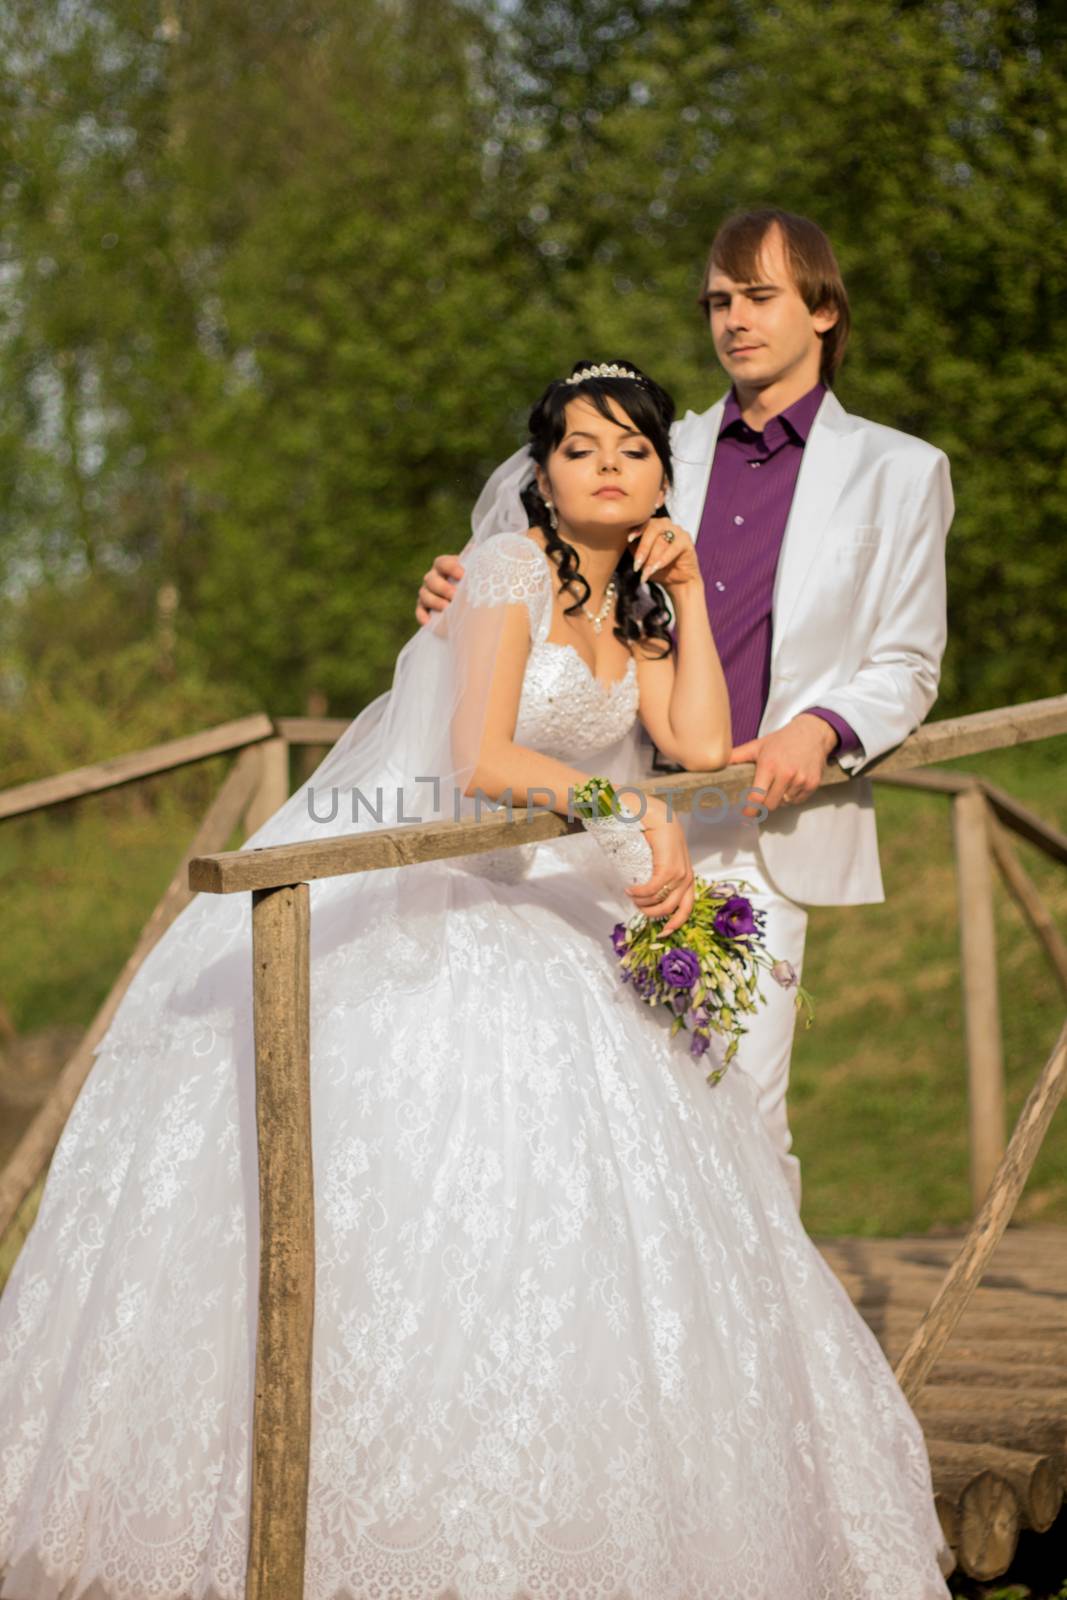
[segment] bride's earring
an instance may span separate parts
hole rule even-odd
[[[551,527],[553,531],[558,531],[558,517],[553,502],[545,497],[545,503],[548,511],[549,521]]]

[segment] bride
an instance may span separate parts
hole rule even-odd
[[[652,878],[628,890],[592,835],[312,885],[312,1084],[318,1256],[305,1595],[321,1600],[945,1600],[947,1569],[922,1435],[873,1337],[802,1229],[747,1078],[734,1067],[711,1089],[705,1070],[618,978],[607,935],[635,907],[678,928],[694,902],[683,828],[652,798],[640,826],[654,858]],[[234,1600],[244,1593],[257,1237],[249,912],[245,898],[198,897],[144,963],[111,1027],[56,1152],[40,1210],[0,1304],[0,1596],[17,1600]],[[581,369],[551,385],[532,412],[530,445],[495,474],[477,507],[462,596],[401,652],[392,690],[360,716],[311,781],[250,842],[274,842],[357,829],[408,820],[429,786],[444,815],[469,812],[477,792],[566,809],[568,791],[592,773],[622,776],[637,714],[664,753],[694,770],[719,767],[730,745],[726,698],[690,539],[660,514],[670,474],[670,397],[632,367]]]

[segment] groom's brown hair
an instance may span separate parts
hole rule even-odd
[[[699,301],[706,312],[708,303],[707,285],[713,266],[718,268],[739,284],[757,281],[761,248],[769,229],[776,225],[780,229],[794,281],[801,296],[810,311],[832,307],[838,314],[836,323],[822,336],[821,379],[830,387],[844,355],[851,324],[850,308],[844,282],[829,238],[819,226],[808,218],[777,208],[761,208],[734,213],[720,227],[711,246]]]

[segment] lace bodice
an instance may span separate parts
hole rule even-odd
[[[560,759],[585,767],[597,752],[614,744],[630,730],[638,711],[637,669],[632,657],[623,676],[611,684],[598,680],[574,646],[547,640],[552,618],[553,573],[545,557],[530,538],[520,534],[501,534],[476,551],[467,570],[468,600],[471,604],[525,603],[529,613],[531,645],[524,678],[515,733],[516,742]]]

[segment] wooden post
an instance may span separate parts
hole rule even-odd
[[[1005,1119],[1002,1044],[997,981],[995,926],[987,803],[978,785],[953,797],[953,810],[969,1099],[971,1196],[974,1213],[980,1208],[1005,1147]]]
[[[258,751],[261,764],[259,788],[249,808],[246,823],[249,836],[257,831],[289,798],[289,744],[281,737],[268,740],[261,744]]]
[[[914,1405],[929,1373],[952,1334],[1003,1235],[1033,1165],[1054,1112],[1067,1091],[1067,1021],[1020,1114],[1009,1145],[987,1195],[961,1249],[895,1369],[896,1378],[909,1402]],[[1058,1452],[1064,1446],[1061,1438],[1055,1447]]]
[[[994,857],[1007,887],[1019,906],[1044,949],[1066,995],[1067,991],[1067,945],[1035,886],[1026,871],[1003,825],[991,814],[989,838]]]
[[[253,982],[259,1206],[259,1291],[252,1448],[250,1529],[246,1589],[247,1600],[300,1600],[303,1592],[311,1417],[311,1380],[315,1261],[310,1093],[309,949],[309,885],[302,883],[253,893]]]

